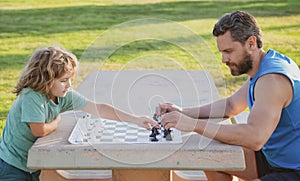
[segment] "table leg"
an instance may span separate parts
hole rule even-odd
[[[123,170],[117,169],[119,170],[114,170],[112,171],[112,175],[113,181],[170,181],[170,170],[143,170],[137,169],[139,170],[125,169],[121,169]]]

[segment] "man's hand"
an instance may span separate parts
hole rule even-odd
[[[182,112],[182,108],[177,106],[177,105],[170,103],[162,103],[164,104],[159,104],[156,108],[156,115],[158,116],[162,116],[163,114],[171,112],[176,111],[181,113]]]
[[[161,122],[165,129],[174,128],[178,129],[179,130],[187,132],[191,132],[194,131],[197,124],[197,120],[189,117],[177,111],[171,111],[173,112],[166,113],[162,116],[162,120]]]

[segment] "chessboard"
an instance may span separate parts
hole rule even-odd
[[[181,131],[173,128],[169,131],[167,136],[165,131],[162,127],[156,128],[153,127],[150,131],[144,128],[138,126],[134,124],[112,120],[103,119],[99,118],[91,118],[90,116],[86,116],[82,118],[79,118],[68,140],[72,144],[98,144],[107,143],[111,144],[116,143],[182,143]]]

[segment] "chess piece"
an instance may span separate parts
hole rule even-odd
[[[165,130],[164,133],[165,133],[164,136],[165,137],[167,141],[172,141],[172,139],[171,130],[169,129],[167,130]]]
[[[152,127],[151,131],[151,135],[150,133],[149,137],[153,137],[157,135],[156,134],[157,131],[155,127]]]
[[[158,140],[155,134],[150,140],[153,142],[157,142]]]
[[[159,141],[158,140],[156,136],[157,136],[159,132],[158,133],[158,128],[154,127],[152,127],[151,134],[149,135],[150,139],[150,141],[155,142]]]
[[[160,121],[158,119],[157,115],[155,114],[154,113],[153,118],[154,120],[159,123]]]

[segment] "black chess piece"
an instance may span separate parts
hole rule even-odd
[[[155,134],[158,135],[161,133],[159,131],[160,127],[159,125],[158,129],[156,126],[155,130]]]
[[[162,128],[161,122],[157,115],[155,114],[154,113],[153,118],[158,124],[157,126],[152,127],[151,134],[149,136],[151,141],[156,142],[160,140],[156,136],[161,134],[160,131],[163,131],[163,126]]]
[[[166,138],[167,133],[168,135],[168,130],[164,129],[163,132],[163,138]]]
[[[150,133],[149,137],[153,137],[160,134],[159,130],[160,129],[156,127],[152,127],[151,131],[151,135]]]
[[[156,114],[154,114],[153,117],[154,120],[160,124],[160,122]]]
[[[153,116],[153,119],[158,123],[158,127],[156,127],[156,131],[155,129],[157,135],[159,135],[160,134],[159,129],[161,130],[162,128],[160,119],[158,119],[158,115],[157,117],[156,112]]]
[[[150,140],[153,142],[157,142],[158,140],[155,134],[154,137],[153,136]]]
[[[155,142],[159,141],[158,140],[156,136],[158,135],[158,128],[154,127],[152,127],[151,134],[149,135],[150,139],[150,141]]]
[[[164,130],[164,137],[165,137],[167,141],[172,141],[172,137],[171,132],[173,130],[169,129],[168,130]]]
[[[150,137],[152,137],[156,136],[157,130],[157,128],[153,127],[152,126],[151,133],[149,136]]]

